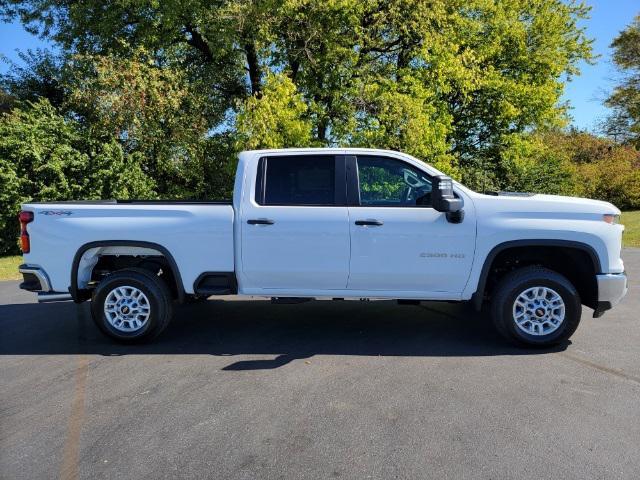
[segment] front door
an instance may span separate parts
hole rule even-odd
[[[462,292],[469,277],[475,246],[475,220],[471,214],[458,224],[448,222],[445,214],[435,210],[430,206],[431,182],[429,175],[413,165],[398,159],[380,156],[357,156],[356,164],[346,168],[357,168],[358,177],[352,176],[353,183],[357,183],[357,192],[353,202],[357,206],[349,206],[349,220],[351,235],[351,255],[348,288],[359,291],[389,291],[416,292],[417,297],[449,298]]]
[[[344,166],[344,158],[331,155],[297,155],[266,156],[259,160],[256,182],[247,192],[251,200],[242,202],[241,229],[243,288],[245,292],[256,292],[261,289],[282,289],[291,295],[316,290],[346,289],[348,276],[350,245]]]

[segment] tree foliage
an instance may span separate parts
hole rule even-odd
[[[561,132],[551,133],[526,134],[517,136],[511,135],[504,141],[509,143],[505,153],[500,163],[497,178],[493,179],[498,185],[498,190],[567,195],[573,195],[576,191],[575,166],[575,151],[564,151],[559,145],[563,145],[563,141],[570,137]],[[554,145],[549,142],[550,137],[559,138],[558,145]]]
[[[631,145],[624,145],[584,132],[573,131],[565,132],[556,131],[543,134],[540,139],[547,153],[547,158],[552,158],[564,164],[568,177],[564,183],[566,190],[561,193],[609,201],[623,209],[640,208],[640,152]]]
[[[153,197],[154,181],[144,174],[135,159],[126,156],[118,142],[98,143],[84,135],[77,122],[63,118],[45,98],[35,103],[28,103],[0,117],[0,253],[6,253],[16,249],[16,218],[21,202],[36,200],[65,200],[144,197]]]
[[[83,125],[92,137],[104,140],[115,139],[127,154],[137,156],[140,160],[140,166],[156,183],[158,194],[165,196],[182,195],[184,189],[189,189],[190,171],[198,166],[204,152],[212,112],[206,94],[202,94],[199,82],[189,82],[184,72],[169,65],[159,65],[143,48],[132,50],[130,58],[122,58],[110,55],[78,54],[72,56],[73,65],[67,77],[66,86],[68,93],[65,106]]]
[[[613,60],[624,75],[620,84],[614,90],[607,100],[606,104],[614,110],[613,114],[605,125],[605,132],[617,139],[630,142],[640,149],[640,14],[619,36],[615,38],[611,46],[614,50]]]
[[[148,1],[0,0],[0,20],[20,20],[29,30],[57,44],[59,56],[37,51],[24,56],[25,64],[1,78],[0,155],[1,202],[8,212],[24,199],[121,197],[210,198],[230,196],[237,150],[299,146],[355,146],[396,149],[410,153],[478,189],[545,191],[551,193],[581,193],[603,197],[610,195],[629,206],[635,201],[595,181],[597,160],[581,161],[581,154],[594,155],[600,147],[582,153],[572,134],[558,133],[567,120],[561,98],[565,79],[578,73],[579,61],[592,61],[591,42],[578,22],[587,17],[589,8],[577,0],[280,0]],[[633,26],[616,41],[616,61],[625,68],[635,69]],[[617,162],[620,185],[633,185],[637,163],[630,152],[601,160]]]
[[[9,72],[0,76],[3,87],[13,99],[24,101],[36,101],[42,98],[47,99],[54,107],[59,108],[63,103],[65,94],[62,79],[64,67],[61,59],[47,50],[37,50],[18,53],[23,65],[12,64]]]
[[[168,67],[206,98],[212,114],[206,116],[208,131],[256,132],[285,120],[281,111],[267,106],[290,107],[283,99],[261,100],[276,78],[281,78],[279,94],[288,94],[281,76],[286,76],[295,89],[293,102],[306,107],[303,115],[287,110],[292,116],[286,121],[293,131],[306,132],[311,126],[311,137],[298,139],[316,145],[352,145],[403,149],[473,182],[478,166],[495,171],[511,142],[508,137],[537,127],[559,125],[564,117],[559,103],[565,75],[576,74],[578,61],[591,58],[590,42],[576,22],[586,16],[589,8],[572,0],[506,0],[494,3],[483,0],[333,0],[318,2],[303,0],[176,1],[74,2],[67,0],[4,1],[3,17],[21,19],[27,27],[58,42],[66,52],[133,59],[143,48],[158,69]],[[275,134],[265,143],[261,140],[254,143],[280,147],[291,143],[291,138]]]
[[[252,149],[294,147],[307,147],[312,146],[312,125],[308,118],[308,108],[301,95],[297,93],[295,85],[287,76],[280,74],[269,74],[265,81],[264,87],[260,96],[252,96],[240,105],[236,121],[239,149]]]

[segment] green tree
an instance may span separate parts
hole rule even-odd
[[[239,149],[279,148],[286,147],[307,147],[311,145],[312,139],[312,126],[307,117],[308,109],[300,94],[296,93],[296,88],[292,81],[286,76],[281,74],[268,74],[260,96],[252,96],[240,105],[236,123]]]
[[[18,210],[18,206],[22,200],[20,189],[20,179],[13,165],[8,162],[0,156],[0,207],[1,211],[0,216],[0,254],[13,253],[17,252],[18,227],[17,218]]]
[[[499,184],[500,190],[565,195],[573,195],[577,192],[575,176],[576,172],[574,154],[558,148],[552,148],[549,139],[552,133],[545,134],[532,134],[510,135],[504,140],[508,143],[498,169]],[[559,132],[554,134],[563,137],[563,133]]]
[[[209,123],[210,108],[205,95],[200,95],[197,81],[188,82],[182,70],[160,65],[143,49],[134,49],[130,58],[121,58],[108,55],[73,55],[74,66],[67,82],[69,93],[65,107],[67,111],[73,112],[87,130],[90,136],[104,141],[115,139],[127,154],[139,159],[141,168],[156,181],[157,189],[160,194],[169,196],[180,195],[184,186],[188,171],[202,154]]]
[[[615,38],[611,46],[614,50],[613,59],[623,75],[623,79],[606,101],[606,104],[615,111],[606,123],[604,129],[607,134],[618,140],[631,142],[640,150],[640,14],[634,20],[619,36]]]
[[[407,150],[477,186],[477,179],[489,176],[501,181],[501,163],[522,134],[533,129],[561,125],[565,114],[560,102],[565,77],[576,74],[579,61],[591,59],[591,43],[577,24],[589,11],[582,2],[557,0],[330,0],[322,2],[294,0],[146,1],[118,2],[54,0],[3,1],[0,15],[7,19],[20,18],[27,27],[58,42],[65,51],[131,60],[142,47],[157,69],[169,69],[206,98],[212,114],[206,116],[206,132],[260,132],[264,125],[281,124],[282,114],[265,106],[278,104],[273,97],[258,107],[274,76],[286,75],[295,87],[295,96],[307,106],[300,120],[311,125],[310,145],[360,145]],[[285,145],[291,139],[275,136],[269,140]]]
[[[426,88],[422,83],[411,77],[407,77],[398,82],[392,81],[369,85],[364,88],[362,96],[368,115],[358,117],[358,121],[351,134],[348,143],[352,145],[375,148],[384,148],[406,152],[419,158],[427,160],[437,168],[451,175],[459,176],[456,159],[450,152],[448,138],[451,121],[450,115],[444,105],[435,96],[432,91]]]
[[[16,216],[21,202],[29,201],[66,200],[113,198],[148,198],[154,196],[152,180],[144,174],[134,159],[126,155],[117,142],[100,143],[86,137],[77,121],[63,118],[46,99],[14,108],[10,113],[0,115],[0,254],[16,251]]]
[[[586,132],[572,131],[551,131],[538,135],[546,157],[562,164],[569,177],[564,182],[567,187],[572,186],[564,192],[584,197],[593,198],[609,201],[622,209],[640,208],[640,153],[631,145],[624,145]],[[559,177],[556,182],[562,182]]]
[[[59,107],[63,104],[65,97],[65,90],[63,85],[64,65],[63,59],[46,50],[40,50],[18,53],[23,65],[9,62],[10,66],[8,73],[0,75],[0,84],[4,90],[16,100],[21,101],[36,101],[41,98],[46,98],[54,107]]]

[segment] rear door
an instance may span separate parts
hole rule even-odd
[[[463,223],[449,223],[445,214],[437,211],[431,207],[431,179],[427,173],[403,160],[381,156],[347,157],[347,170],[357,171],[357,175],[349,175],[349,206],[351,238],[351,251],[349,289],[364,291],[416,292],[419,298],[451,298],[462,292],[468,279],[475,248],[475,221],[473,209],[469,209]]]
[[[282,289],[288,292],[312,290],[346,289],[348,277],[350,246],[350,237],[346,196],[344,157],[332,155],[297,155],[265,156],[259,160],[254,183],[247,192],[251,198],[242,202],[241,227],[243,290],[270,289]]]

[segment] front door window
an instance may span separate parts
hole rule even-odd
[[[372,157],[358,157],[357,161],[358,167],[360,198],[360,206],[390,207],[402,207],[431,206],[431,180],[427,175],[407,163],[390,158]]]

